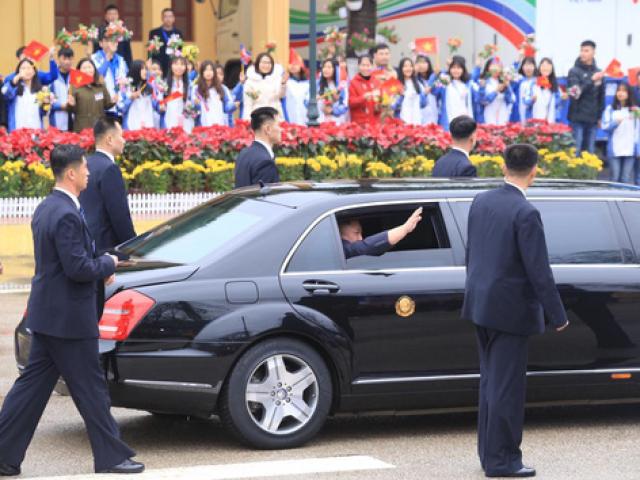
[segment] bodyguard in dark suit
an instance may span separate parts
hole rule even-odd
[[[280,181],[273,151],[273,147],[281,141],[281,128],[278,122],[278,111],[271,107],[259,107],[251,113],[251,127],[254,132],[254,142],[240,152],[235,163],[235,188],[256,185],[261,181],[265,183],[276,183]]]
[[[380,256],[402,240],[416,228],[417,224],[421,221],[422,207],[416,209],[405,223],[395,228],[375,234],[365,238],[362,235],[362,227],[358,219],[351,219],[340,222],[339,228],[345,257],[347,259],[352,257],[365,255],[370,256]]]
[[[120,124],[114,117],[105,117],[98,120],[94,127],[94,134],[96,145],[96,152],[88,157],[87,161],[90,174],[87,188],[80,195],[79,199],[84,210],[91,235],[95,239],[98,252],[104,252],[136,236],[130,212],[124,181],[119,167],[115,162],[115,156],[122,154],[124,147],[124,141]]]
[[[450,132],[452,139],[452,146],[450,150],[436,161],[432,174],[433,177],[442,177],[446,178],[457,177],[477,177],[477,172],[476,167],[472,165],[469,159],[469,155],[476,143],[476,135],[477,125],[473,118],[463,115],[454,118],[450,123]]]
[[[524,414],[528,339],[530,335],[544,333],[544,313],[553,327],[560,331],[569,324],[550,268],[544,232],[539,212],[527,201],[525,192],[535,179],[538,156],[537,151],[532,145],[511,145],[505,152],[505,183],[502,187],[477,195],[472,204],[468,218],[467,268],[466,288],[462,316],[476,324],[481,376],[479,398],[478,429],[478,451],[482,467],[487,477],[527,477],[535,475],[535,469],[523,466],[521,445]]]
[[[93,452],[95,472],[138,473],[144,469],[143,465],[129,459],[136,454],[120,438],[118,427],[110,412],[110,400],[98,352],[98,321],[96,309],[96,288],[98,282],[113,282],[118,259],[110,255],[97,256],[77,196],[86,186],[89,175],[83,149],[74,145],[58,145],[51,153],[50,162],[56,181],[56,188],[37,208],[32,221],[35,258],[35,273],[28,305],[26,325],[33,333],[31,349],[27,366],[6,397],[0,415],[0,476],[20,475],[20,466],[38,423],[58,378],[62,376],[85,423]]]

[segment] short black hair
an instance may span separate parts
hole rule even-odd
[[[369,54],[364,54],[360,56],[359,55],[357,59],[357,63],[359,66],[364,59],[367,59],[371,62],[369,63],[373,63],[373,59],[371,55]]]
[[[272,107],[265,106],[267,107],[260,107],[254,110],[251,114],[251,127],[253,131],[257,131],[261,129],[265,122],[275,120],[279,114],[278,110]]]
[[[520,175],[529,173],[533,167],[537,166],[538,160],[538,151],[533,145],[527,144],[512,144],[505,149],[504,156],[506,167],[509,171]]]
[[[467,139],[475,132],[477,128],[477,124],[475,120],[471,117],[466,115],[461,115],[454,118],[450,123],[449,127],[450,133],[453,139],[459,140],[463,140]]]
[[[26,47],[24,46],[22,46],[18,48],[15,53],[16,57],[16,58],[20,58],[20,57],[23,53]]]
[[[108,4],[104,9],[104,13],[106,13],[111,10],[115,10],[119,11],[119,10],[118,6],[112,3],[113,4]]]
[[[60,57],[73,58],[74,56],[74,52],[72,48],[68,47],[63,47],[61,48],[60,48],[57,54],[57,57],[60,58]]]
[[[77,144],[60,144],[55,146],[51,153],[49,162],[54,175],[57,180],[61,180],[64,176],[64,173],[68,167],[77,165],[81,163],[85,155],[85,150]]]
[[[372,47],[370,51],[371,55],[373,55],[379,51],[379,50],[390,49],[389,45],[385,43],[378,43],[373,47]]]
[[[93,130],[94,136],[94,140],[97,142],[105,136],[109,132],[114,129],[119,122],[117,117],[112,115],[105,115],[98,119],[94,125]]]
[[[594,41],[590,40],[584,40],[581,44],[580,46],[583,47],[591,47],[595,49],[596,48],[596,44]]]
[[[161,17],[163,17],[165,13],[169,12],[174,13],[174,12],[173,8],[167,7],[163,9],[162,9],[161,13]]]

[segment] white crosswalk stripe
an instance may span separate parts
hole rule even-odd
[[[148,470],[141,474],[131,476],[131,480],[219,480],[253,478],[281,477],[292,475],[339,472],[370,470],[391,469],[395,466],[369,456],[348,456],[275,461],[268,461],[221,465],[206,465],[189,467]],[[79,475],[44,477],[37,477],[41,480],[78,480],[91,479],[107,480],[111,478],[122,479],[122,475],[101,475],[97,477],[92,473],[91,475]]]

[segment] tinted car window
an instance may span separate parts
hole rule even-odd
[[[636,262],[640,262],[640,202],[626,201],[620,203],[622,212],[626,226],[634,248],[636,257]]]
[[[303,241],[294,254],[287,268],[287,272],[299,272],[318,271],[337,270],[342,269],[342,265],[338,248],[338,232],[334,225],[334,221],[333,217],[329,216],[316,225]]]
[[[531,201],[541,213],[551,263],[560,264],[584,264],[623,263],[622,251],[608,203],[604,201],[548,201],[531,199]],[[472,202],[451,202],[460,229],[466,242],[468,212]]]
[[[231,196],[224,196],[187,212],[120,246],[119,250],[126,254],[151,260],[161,260],[187,264],[194,263],[222,247],[236,242],[247,234],[269,225],[271,221],[286,213],[288,208],[275,204],[246,198]]]
[[[372,270],[402,268],[418,268],[453,265],[453,256],[445,226],[438,206],[433,204],[423,205],[422,221],[417,225],[415,230],[387,252],[380,256],[356,256],[346,260],[347,269],[359,269]],[[403,206],[376,207],[375,209],[347,211],[340,214],[339,221],[344,218],[357,218],[361,223],[364,237],[399,226],[404,223],[419,205]]]

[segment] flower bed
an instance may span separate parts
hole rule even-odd
[[[316,180],[336,178],[430,176],[435,160],[443,154],[450,142],[450,136],[438,126],[411,126],[395,120],[389,120],[379,127],[372,127],[355,124],[338,125],[326,124],[314,129],[283,123],[283,140],[275,151],[282,181],[307,179]],[[225,191],[233,187],[233,161],[240,150],[251,143],[252,135],[246,122],[239,122],[235,128],[219,127],[197,128],[190,135],[180,129],[164,130],[149,129],[124,133],[127,143],[122,158],[118,158],[127,187],[133,191],[150,193],[208,191]],[[603,165],[595,156],[586,154],[581,158],[574,158],[570,130],[564,125],[548,125],[543,122],[528,125],[510,124],[503,127],[482,125],[478,132],[478,144],[471,160],[477,165],[480,176],[501,176],[501,153],[508,144],[523,142],[535,144],[541,154],[540,173],[545,176],[565,178],[595,178]],[[53,146],[63,143],[76,143],[87,149],[93,147],[93,136],[90,129],[75,135],[51,129],[47,131],[22,130],[0,135],[0,197],[25,196],[41,196],[49,191],[54,178],[46,165]]]

